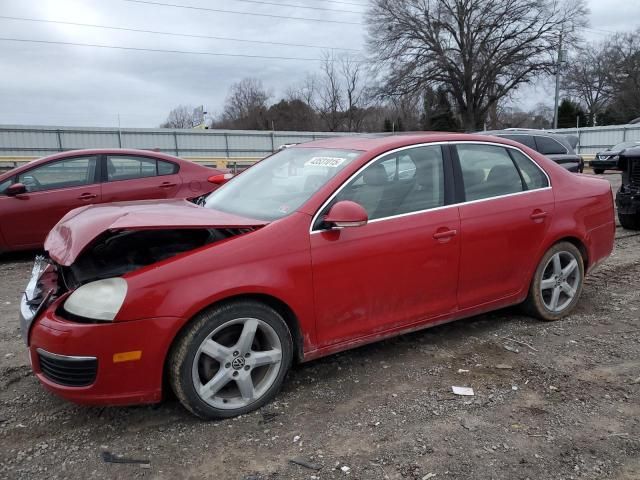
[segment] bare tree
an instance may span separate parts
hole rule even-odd
[[[185,129],[194,127],[194,119],[193,115],[194,107],[186,105],[179,105],[171,110],[166,120],[160,126],[160,128],[170,128]]]
[[[625,123],[640,116],[640,29],[635,30],[637,31],[615,36],[610,45],[609,51],[615,68],[611,71],[615,74],[613,81],[615,94],[611,106],[612,110],[617,121]]]
[[[567,42],[573,39],[569,34],[577,24],[583,24],[586,11],[583,0],[374,0],[367,17],[370,52],[384,73],[384,92],[393,95],[422,90],[425,86],[444,87],[453,100],[467,131],[482,128],[490,107],[521,85],[540,75],[552,70],[561,32]]]
[[[328,131],[338,131],[341,125],[343,115],[342,110],[343,96],[339,74],[339,72],[336,68],[336,58],[331,54],[325,54],[322,66],[322,73],[317,82],[317,88],[315,98],[312,103],[324,125]]]
[[[269,128],[265,122],[265,113],[267,109],[267,102],[271,95],[264,88],[260,80],[252,78],[245,78],[231,86],[226,101],[222,116],[222,121],[217,125],[229,128],[250,129],[262,129]]]
[[[588,124],[595,126],[598,115],[604,112],[614,92],[612,73],[615,69],[614,57],[611,53],[611,46],[606,43],[593,44],[577,49],[575,56],[569,64],[564,75],[564,89],[568,94],[581,102],[587,108]]]
[[[368,94],[365,79],[366,74],[362,63],[349,56],[346,56],[341,59],[340,68],[344,84],[345,114],[346,130],[350,132],[360,131],[366,110],[368,101]]]

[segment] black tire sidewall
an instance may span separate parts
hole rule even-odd
[[[271,400],[278,392],[287,374],[293,358],[293,342],[291,334],[284,320],[275,310],[264,304],[252,301],[239,301],[219,306],[197,315],[184,331],[172,350],[169,360],[172,364],[170,370],[170,380],[174,391],[182,404],[194,414],[204,419],[227,418],[247,413],[260,407]],[[196,391],[192,379],[192,367],[194,359],[200,345],[215,329],[232,320],[243,317],[256,318],[266,323],[273,328],[280,340],[282,349],[282,359],[277,377],[266,393],[247,406],[236,409],[217,409],[205,402]]]
[[[629,230],[640,230],[640,214],[623,214],[619,213],[618,218],[622,227]]]

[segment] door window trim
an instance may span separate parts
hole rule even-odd
[[[327,229],[313,228],[320,214],[339,193],[356,177],[371,164],[390,154],[413,148],[434,145],[447,146],[447,148],[443,148],[443,157],[445,180],[445,199],[447,186],[455,184],[455,194],[453,203],[433,208],[378,218],[367,222],[367,224],[429,212],[470,204],[491,201],[496,199],[532,193],[552,189],[551,179],[547,173],[534,159],[521,149],[517,147],[496,142],[472,140],[425,142],[396,148],[378,155],[361,167],[342,183],[322,204],[313,216],[309,229],[310,234],[322,233],[328,231]],[[459,144],[492,145],[518,151],[531,161],[547,178],[548,186],[546,187],[507,194],[470,201],[459,201],[459,188],[463,185],[459,168],[450,169],[454,162],[449,148],[453,148]],[[453,175],[453,182],[447,181],[447,175]]]

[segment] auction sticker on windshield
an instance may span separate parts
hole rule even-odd
[[[304,164],[306,166],[315,166],[336,168],[346,161],[346,158],[334,157],[313,157]]]

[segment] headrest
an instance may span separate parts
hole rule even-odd
[[[512,184],[516,182],[520,182],[520,178],[514,166],[504,165],[497,165],[492,167],[487,178],[487,182],[499,184]]]
[[[469,170],[464,170],[462,171],[464,183],[466,188],[480,184],[484,181],[484,173],[482,169],[473,169]]]
[[[385,185],[388,181],[388,176],[386,170],[382,164],[374,164],[368,168],[364,171],[363,180],[365,184],[370,185]]]

